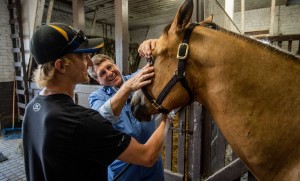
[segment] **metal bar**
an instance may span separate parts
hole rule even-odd
[[[165,145],[165,167],[163,168],[170,170],[172,170],[172,156],[173,158],[172,154],[173,148],[172,150],[173,142],[173,131],[171,130],[169,130],[167,134]]]
[[[221,168],[223,168],[225,165],[225,156],[226,142],[224,137],[219,128],[218,128],[216,144],[216,165],[215,169],[218,170]]]
[[[288,43],[288,51],[291,52],[292,48],[292,40],[289,40]]]
[[[233,180],[238,178],[242,175],[246,173],[248,170],[248,169],[240,159],[237,159],[235,160],[225,167],[221,169],[211,176],[204,181],[212,181],[229,180]]]
[[[164,172],[164,176],[166,181],[183,181],[184,177],[184,175],[177,173],[173,173],[172,171],[168,170],[165,169]]]
[[[189,154],[188,161],[188,179],[195,180],[201,180],[201,175],[200,171],[201,169],[201,165],[199,164],[201,159],[201,152],[202,148],[200,142],[201,144],[201,135],[202,125],[201,123],[203,107],[197,102],[195,102],[189,106],[189,114],[188,127],[189,131],[193,133],[192,136],[188,136],[188,156]]]
[[[300,39],[298,42],[298,50],[296,54],[299,55],[300,55]]]
[[[186,155],[185,150],[186,140],[187,134],[178,134],[178,141],[177,158],[177,172],[183,175],[184,175],[185,171]],[[186,127],[186,109],[184,109],[178,112],[178,123],[183,125],[183,128],[185,131]]]

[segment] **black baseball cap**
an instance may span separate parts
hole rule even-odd
[[[62,23],[50,23],[52,24],[42,25],[34,32],[30,42],[30,50],[37,64],[42,64],[53,61],[63,56],[68,53],[94,53],[99,51],[104,45],[104,41],[102,38],[98,38],[88,39],[85,35],[81,30],[77,30],[70,26]]]

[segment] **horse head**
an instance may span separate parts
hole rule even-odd
[[[155,48],[152,53],[153,57],[150,63],[154,65],[155,75],[151,84],[136,92],[134,95],[131,103],[133,112],[136,118],[140,120],[150,120],[150,116],[159,112],[167,113],[169,111],[182,106],[186,105],[193,100],[192,90],[188,84],[190,77],[188,70],[188,67],[185,67],[186,62],[183,62],[184,65],[179,65],[178,56],[188,56],[188,45],[183,45],[181,50],[180,48],[186,29],[190,23],[193,10],[193,0],[186,0],[178,10],[175,17],[170,25],[165,28],[164,32],[158,40]],[[186,87],[182,85],[182,79],[187,84]],[[180,70],[179,66],[183,66],[183,70]],[[173,81],[173,85],[169,85],[171,80]],[[205,21],[211,21],[211,18],[210,18]],[[147,100],[152,98],[152,100]]]

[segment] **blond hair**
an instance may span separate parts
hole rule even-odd
[[[96,71],[95,72],[95,67],[96,67],[102,64],[103,62],[108,60],[109,61],[114,64],[114,60],[110,57],[106,55],[102,54],[98,54],[94,56],[93,56],[91,60],[92,60],[93,64],[93,66],[89,68],[88,72],[91,77],[95,80],[97,81],[97,76],[98,78]]]
[[[46,87],[49,83],[51,81],[54,79],[55,71],[56,73],[55,65],[55,61],[54,61],[43,64],[39,65],[38,65],[37,69],[33,72],[33,80],[37,85],[38,87],[43,88],[41,87]],[[70,65],[76,60],[72,59],[71,60],[66,56],[62,56],[64,57],[59,58],[63,61],[64,65]]]

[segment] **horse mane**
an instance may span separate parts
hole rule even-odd
[[[215,23],[213,22],[206,22],[204,23],[200,23],[201,26],[223,32],[236,37],[252,43],[262,47],[262,48],[267,49],[283,57],[284,57],[297,61],[299,64],[300,62],[300,57],[280,48],[273,45],[266,41],[260,40],[250,37],[249,36],[236,33],[221,27]],[[171,22],[164,28],[163,33],[163,34],[167,36],[168,34],[169,29],[171,28],[172,22]]]
[[[283,57],[285,57],[296,61],[299,63],[300,63],[300,59],[299,56],[293,54],[285,50],[275,46],[266,41],[256,39],[249,36],[236,33],[221,27],[215,23],[211,22],[210,23],[206,23],[204,24],[208,24],[213,27],[216,27],[216,30],[219,31],[223,32],[236,37],[255,44],[262,47],[262,48],[267,49]]]

